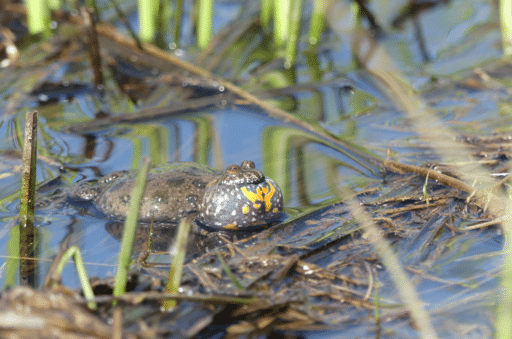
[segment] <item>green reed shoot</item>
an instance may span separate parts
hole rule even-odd
[[[58,265],[56,271],[60,276],[66,264],[70,257],[72,257],[79,277],[82,288],[83,293],[85,298],[89,301],[88,305],[90,309],[95,310],[97,309],[97,305],[94,301],[94,294],[88,277],[80,250],[77,246],[69,247],[62,257]]]
[[[168,293],[177,294],[181,281],[183,267],[188,241],[188,237],[190,230],[191,222],[188,218],[184,218],[180,222],[175,242],[172,248],[172,262],[169,270],[168,279],[165,288],[165,292]],[[177,302],[175,299],[170,299],[162,301],[162,307],[167,310],[176,306]]]
[[[496,333],[495,338],[500,339],[508,339],[512,337],[512,243],[511,239],[512,235],[512,224],[510,221],[510,215],[512,215],[512,202],[509,198],[506,205],[506,209],[504,214],[507,218],[502,222],[502,226],[504,234],[503,257],[504,260],[500,283],[502,288],[501,291],[502,294],[496,299],[499,300],[496,310]]]
[[[284,45],[287,40],[289,36],[290,22],[290,14],[291,4],[290,0],[283,0],[279,1],[274,1],[274,39],[276,46],[280,47]]]
[[[198,16],[197,29],[197,43],[199,48],[203,49],[207,47],[211,39],[212,33],[212,27],[213,5],[213,0],[199,0]]]
[[[325,16],[327,9],[329,5],[332,1],[322,0],[315,0],[314,2],[308,36],[309,36],[309,43],[312,45],[317,45],[318,43],[325,24]]]
[[[45,32],[49,32],[50,14],[48,4],[46,0],[26,0],[27,13],[27,17],[28,29],[30,34],[37,34]]]
[[[218,251],[217,253],[217,257],[224,271],[235,286],[240,290],[245,290],[244,286],[240,283],[227,264],[220,253]]]
[[[499,7],[500,23],[501,29],[502,45],[503,51],[505,56],[508,56],[512,54],[512,0],[499,0]]]
[[[130,198],[130,210],[125,221],[121,244],[121,249],[118,263],[113,296],[119,296],[125,293],[129,268],[131,263],[131,260],[138,222],[140,205],[145,188],[150,164],[150,158],[144,158],[138,173],[131,197]]]
[[[37,139],[37,112],[27,112],[25,122],[25,134],[23,151],[21,185],[20,206],[20,222],[23,227],[33,226],[35,200],[36,178]]]
[[[36,178],[37,142],[37,112],[27,112],[25,119],[25,128],[24,133],[18,123],[16,125],[16,133],[18,141],[23,145],[22,168],[20,196],[20,203],[19,224],[11,228],[8,246],[8,256],[5,283],[5,287],[16,285],[16,276],[18,267],[22,270],[27,270],[27,265],[32,265],[25,261],[19,259],[34,256],[35,237],[34,220]]]
[[[270,25],[270,21],[272,16],[273,11],[273,7],[274,1],[272,0],[261,0],[260,9],[260,22],[261,26],[265,29],[268,29]]]
[[[288,68],[294,65],[297,53],[297,47],[299,39],[303,4],[303,0],[296,0],[293,5],[291,9],[290,16],[291,16],[289,33],[290,32],[289,38],[287,43],[285,59],[285,67]]]
[[[20,250],[20,225],[18,224],[11,228],[9,232],[9,239],[7,247],[7,252],[6,267],[3,273],[4,277],[4,289],[11,287],[16,286],[17,282],[16,279],[20,262],[19,258]]]
[[[156,23],[155,21],[156,29],[156,35],[155,44],[163,49],[169,49],[169,44],[167,40],[166,33],[170,32],[171,22],[173,14],[173,9],[172,4],[168,1],[161,1],[159,7],[156,11]]]
[[[182,17],[183,9],[183,0],[177,0],[176,3],[176,17],[175,21],[174,38],[174,42],[177,46],[179,45],[179,41],[181,28]]]
[[[48,7],[53,10],[55,9],[59,9],[61,6],[61,1],[59,0],[48,0]]]
[[[153,42],[156,34],[156,26],[157,10],[159,6],[159,0],[138,0],[138,7],[139,29],[139,36],[141,40],[148,42]]]
[[[508,222],[503,224],[504,234],[504,240],[503,253],[504,259],[503,270],[501,278],[501,290],[502,294],[495,299],[499,301],[496,309],[496,334],[495,338],[500,339],[510,339],[512,336],[512,246],[511,237],[512,235],[510,222]],[[512,212],[512,203],[509,201],[506,212],[506,216],[510,216]]]
[[[32,284],[35,272],[35,262],[31,260],[35,255],[36,232],[34,228],[34,217],[35,201],[36,179],[37,137],[37,112],[27,112],[25,118],[25,131],[23,147],[20,200],[20,211],[19,215],[20,229],[19,245],[20,269],[20,279],[23,284]]]

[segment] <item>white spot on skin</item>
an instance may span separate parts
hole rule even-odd
[[[234,209],[231,214],[233,215],[231,216],[235,216],[237,213],[236,209],[235,211]]]

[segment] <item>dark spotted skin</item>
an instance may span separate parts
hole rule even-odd
[[[149,173],[139,215],[140,222],[154,221],[160,223],[175,223],[184,217],[192,214],[205,226],[211,228],[237,230],[264,224],[283,211],[283,197],[280,189],[273,180],[265,177],[255,166],[253,162],[245,160],[241,165],[231,165],[224,171],[220,171],[194,163],[178,163],[161,165],[152,169]],[[95,183],[88,182],[78,183],[71,188],[69,195],[74,199],[92,201],[98,209],[112,219],[124,220],[129,210],[130,196],[135,182],[136,172],[115,172],[101,178]]]

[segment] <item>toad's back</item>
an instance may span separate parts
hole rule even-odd
[[[139,218],[143,221],[150,221],[153,216],[155,222],[176,222],[185,216],[196,211],[207,186],[213,179],[220,176],[222,172],[211,169],[195,163],[177,163],[163,165],[153,168],[148,175],[145,192],[142,200]],[[135,182],[136,173],[131,171],[107,184],[94,200],[96,205],[102,212],[115,219],[124,219],[129,211],[129,202]]]

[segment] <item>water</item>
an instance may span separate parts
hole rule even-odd
[[[137,168],[143,156],[151,156],[154,163],[170,161],[195,161],[221,169],[249,158],[282,187],[289,216],[307,210],[320,210],[344,198],[343,188],[348,187],[357,192],[380,182],[379,168],[362,158],[350,156],[350,151],[336,148],[294,124],[270,117],[263,110],[233,100],[163,118],[72,133],[64,132],[63,127],[91,120],[101,112],[114,115],[135,113],[144,108],[171,106],[190,93],[162,82],[144,83],[147,75],[164,73],[142,62],[143,72],[137,73],[127,65],[113,65],[118,77],[137,76],[138,91],[148,90],[148,95],[131,100],[121,91],[114,76],[108,75],[103,95],[88,86],[91,77],[86,54],[82,51],[70,59],[46,59],[51,53],[38,44],[30,44],[21,49],[20,69],[8,67],[0,70],[0,138],[2,185],[0,209],[0,248],[8,248],[9,228],[14,225],[19,207],[17,192],[19,156],[11,151],[20,150],[25,111],[38,110],[40,114],[39,139],[38,184],[52,182],[52,188],[64,191],[75,181],[94,179],[113,171]],[[218,76],[240,74],[240,84],[305,121],[383,159],[390,147],[393,158],[419,165],[439,159],[418,137],[404,113],[396,109],[370,73],[354,68],[353,32],[333,29],[321,44],[313,67],[300,52],[294,75],[270,68],[266,74],[275,71],[285,79],[286,91],[269,88],[269,82],[257,72],[258,67],[266,67],[264,55],[257,53],[265,41],[260,31],[252,40],[242,42],[244,53],[235,48],[227,52],[226,60],[239,60],[230,70],[220,63]],[[469,75],[471,69],[498,59],[501,55],[497,15],[492,2],[456,1],[435,8],[421,15],[419,20],[429,60],[424,60],[410,19],[399,29],[391,28],[390,23],[398,8],[396,2],[372,4],[387,34],[378,40],[395,63],[444,124],[460,134],[508,132],[511,121],[508,85],[511,73],[489,71],[493,78],[493,83],[474,87],[458,82]],[[447,322],[463,324],[459,304],[474,306],[471,321],[484,325],[490,319],[489,303],[499,284],[495,273],[500,266],[501,237],[494,230],[476,231],[449,238],[450,246],[426,269],[428,273],[416,286],[442,336],[451,337]],[[42,280],[61,242],[68,237],[81,248],[89,275],[103,277],[114,276],[119,243],[106,229],[108,221],[89,214],[82,215],[80,209],[65,204],[37,211],[36,224],[41,234],[38,277]],[[220,1],[214,27],[218,29],[229,23],[236,8],[242,11],[242,4]],[[333,223],[311,239],[306,236],[288,239],[294,245],[313,244],[340,231],[340,223]],[[63,283],[73,288],[80,286],[73,267],[69,264],[63,275]],[[374,330],[352,324],[344,329],[346,336],[367,335]],[[416,333],[401,320],[389,326],[403,337]],[[73,88],[40,88],[45,82],[82,84]],[[191,29],[184,29],[183,44],[193,41]],[[197,51],[184,45],[185,58],[192,59]],[[384,296],[394,296],[394,288],[390,287],[378,292]],[[317,264],[328,265],[333,259],[319,258]],[[302,40],[299,47],[302,53],[307,47]],[[303,225],[296,228],[304,233],[308,228]],[[62,45],[54,42],[54,50]]]

